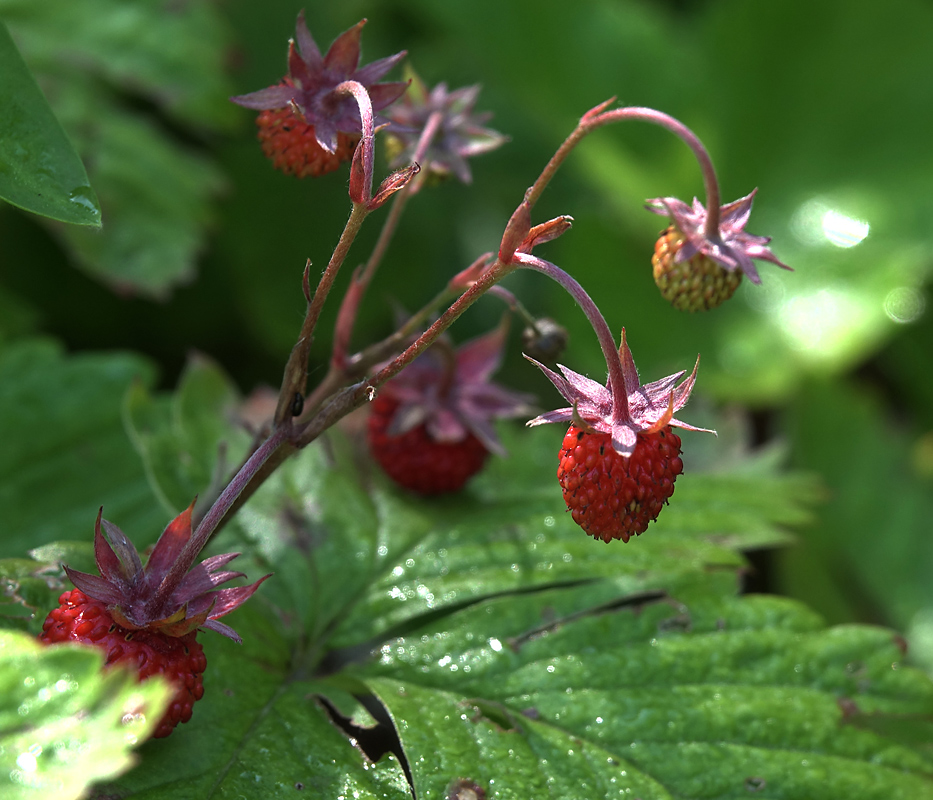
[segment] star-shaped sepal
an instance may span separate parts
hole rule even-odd
[[[199,551],[189,546],[193,536],[191,521],[194,503],[167,525],[144,566],[135,546],[117,526],[102,518],[102,509],[96,521],[94,543],[95,559],[101,575],[95,575],[64,567],[69,579],[86,595],[105,603],[117,623],[130,630],[148,629],[157,630],[171,636],[182,636],[198,628],[211,629],[236,641],[241,639],[234,630],[217,619],[243,604],[269,575],[247,586],[218,589],[220,585],[235,578],[244,577],[243,573],[220,569],[240,554],[230,553],[213,556],[193,566]]]
[[[741,270],[754,284],[760,284],[761,280],[752,259],[769,261],[786,270],[793,269],[780,261],[767,246],[772,238],[752,235],[744,231],[749,218],[756,189],[746,196],[721,207],[718,228],[713,232],[707,231],[708,211],[696,197],[691,206],[676,198],[656,198],[648,201],[646,208],[656,214],[670,217],[674,225],[683,235],[684,241],[675,257],[675,262],[683,262],[698,254],[702,254],[729,271]]]
[[[551,423],[581,422],[588,428],[611,435],[613,448],[621,455],[630,456],[635,449],[638,434],[656,432],[669,425],[689,430],[713,432],[687,424],[674,416],[688,401],[696,380],[699,358],[691,373],[678,385],[687,372],[682,371],[653,382],[642,385],[623,329],[619,354],[625,399],[624,408],[614,402],[611,382],[603,385],[558,363],[560,375],[530,357],[524,356],[540,369],[570,405],[540,415],[526,423],[530,427]]]
[[[340,35],[323,56],[309,31],[302,10],[297,18],[295,39],[289,41],[288,60],[288,73],[280,83],[254,92],[229,98],[236,104],[260,111],[288,108],[307,125],[313,126],[315,139],[322,149],[332,154],[338,150],[338,134],[359,135],[362,123],[357,101],[344,91],[339,91],[338,87],[348,81],[354,81],[366,89],[374,111],[385,109],[401,96],[408,86],[408,82],[376,83],[406,55],[404,51],[360,67],[360,38],[365,19]],[[375,126],[390,124],[387,118],[375,115]]]

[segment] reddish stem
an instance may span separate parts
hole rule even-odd
[[[515,252],[514,260],[519,266],[537,271],[555,280],[568,292],[583,310],[596,334],[607,365],[610,389],[613,401],[613,423],[630,420],[628,401],[628,393],[619,352],[609,326],[593,300],[577,281],[563,270],[552,263],[533,255],[522,252]]]
[[[639,120],[656,124],[675,134],[690,147],[700,166],[705,188],[707,213],[705,235],[714,240],[719,236],[720,211],[721,201],[718,181],[710,156],[699,138],[685,125],[669,115],[651,108],[637,107],[628,107],[602,111],[608,103],[604,103],[582,117],[577,127],[567,138],[551,159],[527,194],[525,198],[532,207],[567,156],[587,134],[609,123],[628,120]]]

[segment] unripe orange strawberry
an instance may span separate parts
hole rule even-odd
[[[321,54],[305,23],[303,11],[297,17],[295,38],[288,45],[288,73],[279,83],[251,93],[230,98],[236,104],[262,112],[257,120],[264,151],[278,170],[301,177],[328,173],[350,158],[363,127],[359,107],[354,97],[337,87],[352,80],[366,88],[374,113],[384,109],[396,100],[407,88],[407,82],[375,83],[405,56],[403,52],[360,67],[360,38],[364,20],[343,33],[332,44],[325,55]],[[391,124],[388,119],[377,114],[374,119],[376,126]]]
[[[654,279],[663,297],[679,310],[692,312],[713,309],[732,297],[741,282],[742,274],[740,270],[729,270],[699,252],[687,259],[678,261],[676,257],[685,241],[684,235],[673,225],[661,233],[655,245],[655,250],[652,260]]]
[[[341,164],[350,160],[359,137],[338,132],[336,150],[332,153],[321,147],[315,136],[315,128],[289,107],[261,111],[256,120],[259,130],[258,135],[264,154],[273,162],[273,166],[281,172],[301,178],[311,176],[315,177],[337,170]]]

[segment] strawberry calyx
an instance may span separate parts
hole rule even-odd
[[[674,414],[686,404],[694,387],[699,363],[699,356],[691,373],[678,386],[677,382],[687,373],[682,371],[647,384],[641,384],[636,366],[623,329],[616,373],[623,385],[615,390],[610,380],[605,386],[558,363],[559,374],[533,359],[524,357],[540,369],[570,405],[540,415],[526,423],[530,427],[551,423],[583,424],[589,430],[610,434],[613,449],[625,458],[635,451],[638,433],[654,433],[669,425],[691,430],[711,432],[703,428],[698,428],[675,418]]]
[[[313,128],[313,135],[320,147],[329,154],[337,153],[340,133],[355,135],[362,133],[362,121],[357,102],[339,87],[347,81],[356,81],[368,93],[374,112],[386,108],[405,92],[409,82],[381,83],[377,82],[407,54],[403,51],[360,67],[360,40],[364,19],[337,37],[323,56],[310,33],[302,10],[297,17],[295,38],[288,42],[288,75],[279,83],[254,92],[229,98],[236,104],[259,111],[289,108],[300,119]],[[377,126],[391,124],[387,118],[378,115],[374,121]]]
[[[167,525],[144,565],[135,547],[117,526],[103,518],[101,508],[95,525],[94,552],[100,575],[89,574],[64,566],[67,575],[74,585],[88,596],[105,604],[116,622],[128,630],[155,630],[174,637],[184,636],[199,628],[211,629],[239,642],[240,638],[233,629],[217,620],[244,603],[269,575],[245,587],[216,588],[230,580],[243,577],[245,573],[220,569],[240,554],[228,553],[210,557],[194,565],[201,547],[193,540],[192,519],[193,503]]]
[[[723,206],[719,207],[719,221],[712,232],[707,229],[713,223],[710,212],[696,197],[690,206],[675,197],[657,198],[647,201],[646,209],[657,214],[670,217],[676,228],[685,238],[673,259],[678,263],[689,260],[698,254],[702,254],[728,271],[741,270],[754,284],[760,284],[761,280],[752,259],[769,261],[786,270],[793,269],[780,261],[767,246],[771,237],[754,236],[744,230],[750,215],[756,189],[746,196]]]

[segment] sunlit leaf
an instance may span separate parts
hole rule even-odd
[[[0,630],[0,786],[4,799],[23,800],[55,797],[64,800],[83,798],[92,783],[124,773],[138,759],[133,750],[152,733],[171,697],[171,686],[157,678],[140,684],[128,669],[103,670],[103,655],[95,649],[70,645],[44,646],[25,634]]]
[[[883,738],[882,719],[893,723],[907,716],[918,721],[933,711],[933,686],[919,673],[900,667],[901,649],[888,631],[855,627],[824,629],[817,617],[791,602],[779,598],[710,599],[695,602],[662,601],[630,609],[612,610],[556,625],[543,620],[535,629],[517,625],[511,607],[536,602],[528,595],[492,601],[462,620],[452,616],[440,626],[427,625],[385,645],[368,682],[390,712],[412,771],[416,797],[435,796],[457,779],[468,778],[486,791],[513,795],[550,791],[561,797],[730,797],[753,793],[782,798],[933,797],[928,777],[933,755]],[[877,731],[850,723],[850,716],[865,711],[878,720]]]

